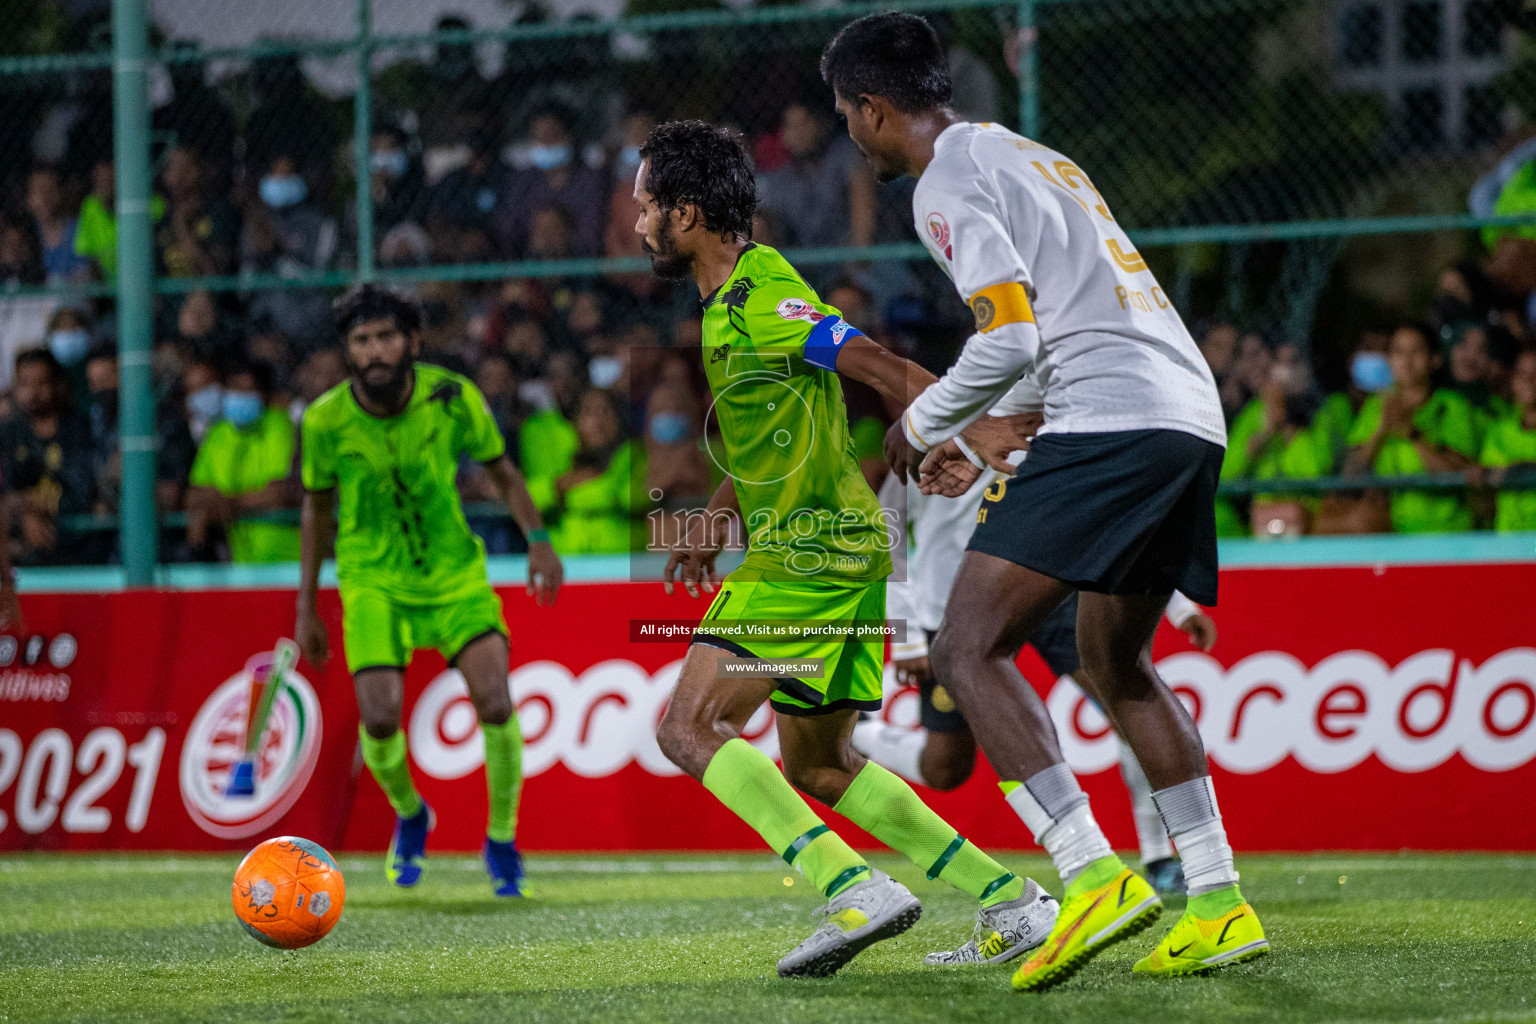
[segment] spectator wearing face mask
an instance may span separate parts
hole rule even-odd
[[[437,261],[453,263],[490,259],[498,255],[510,255],[510,250],[495,248],[489,228],[495,221],[498,209],[509,202],[513,189],[514,175],[499,158],[496,137],[488,131],[480,131],[467,142],[468,161],[444,175],[432,189],[428,200],[427,225]]]
[[[45,345],[61,366],[69,382],[70,390],[76,407],[83,407],[87,394],[85,370],[85,360],[94,343],[91,319],[86,311],[73,306],[63,306],[56,310],[49,319]]]
[[[17,354],[12,389],[18,411],[0,424],[0,481],[4,485],[11,524],[20,531],[20,563],[32,566],[84,556],[83,546],[73,545],[64,550],[59,547],[58,517],[91,514],[95,503],[94,451],[89,423],[72,409],[67,375],[54,356],[45,349],[30,349]]]
[[[223,385],[220,371],[210,359],[195,357],[187,361],[182,373],[181,389],[185,399],[185,411],[190,432],[195,442],[201,443],[210,428],[222,415],[223,405]]]
[[[310,197],[308,182],[291,156],[280,153],[270,162],[258,185],[259,201],[250,207],[241,244],[243,272],[291,278],[332,269],[338,253],[338,228],[334,219],[326,215]],[[329,341],[330,296],[322,289],[281,289],[257,291],[251,301],[249,312],[252,319],[268,319],[277,330],[304,350]]]
[[[233,563],[297,561],[299,553],[299,531],[296,526],[260,521],[241,520],[241,515],[297,506],[290,481],[296,442],[295,428],[283,409],[271,406],[272,388],[271,369],[263,364],[236,365],[227,374],[221,402],[221,418],[207,430],[193,464],[187,504],[188,514],[187,538],[194,552],[206,553],[211,546],[213,526],[222,526]]]
[[[1511,406],[1507,413],[1490,424],[1481,451],[1480,464],[1491,470],[1486,479],[1497,487],[1511,469],[1528,474],[1536,473],[1536,349],[1527,348],[1517,355],[1509,382]],[[1536,489],[1500,489],[1496,499],[1495,528],[1501,532],[1536,531]]]
[[[713,490],[708,459],[699,446],[701,419],[697,399],[687,388],[676,384],[662,383],[652,391],[646,408],[645,465],[645,490],[648,498],[660,502],[668,511],[704,507]]]
[[[380,245],[387,232],[404,223],[419,223],[425,218],[428,193],[424,171],[420,161],[410,152],[408,135],[395,124],[376,127],[370,139],[370,165],[369,169],[375,236]]]
[[[535,217],[539,212],[553,207],[563,212],[571,224],[570,247],[572,254],[585,257],[601,255],[603,248],[604,220],[608,196],[604,173],[583,165],[577,150],[569,112],[551,106],[533,116],[526,143],[519,147],[530,165],[516,174],[507,204],[496,212],[495,230],[504,250],[515,256],[532,255]]]
[[[1467,468],[1478,455],[1477,427],[1472,406],[1454,389],[1435,387],[1433,377],[1440,368],[1440,355],[1433,331],[1427,326],[1407,324],[1394,331],[1387,354],[1392,374],[1392,387],[1368,398],[1355,419],[1349,439],[1352,448],[1346,461],[1346,472],[1389,476],[1458,471]],[[1389,497],[1391,528],[1396,532],[1407,533],[1464,531],[1472,528],[1472,517],[1464,494],[1453,491],[1394,490]]]
[[[553,534],[555,549],[563,554],[618,553],[633,550],[644,525],[636,516],[647,504],[644,483],[646,476],[645,449],[626,439],[619,399],[610,392],[592,388],[581,397],[576,423],[579,444],[570,469],[556,481],[561,516]]]

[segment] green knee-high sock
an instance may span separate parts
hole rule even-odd
[[[930,879],[939,878],[980,899],[985,907],[1017,898],[1023,894],[1024,882],[962,837],[922,801],[905,781],[872,761],[867,763],[834,808],[926,871]]]
[[[370,736],[361,725],[359,731],[364,761],[384,792],[397,815],[406,818],[414,817],[421,809],[422,801],[412,781],[406,755],[407,748],[404,733],[398,729],[387,738],[379,739]]]
[[[721,802],[750,825],[772,848],[829,898],[851,885],[869,877],[869,867],[863,859],[824,824],[786,780],[771,759],[740,738],[729,740],[712,758],[701,781]]]
[[[504,723],[499,725],[481,724],[485,750],[485,768],[489,799],[489,814],[487,837],[498,842],[509,842],[514,839],[522,779],[522,760],[523,740],[515,713]]]

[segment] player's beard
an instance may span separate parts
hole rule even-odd
[[[642,249],[650,259],[653,273],[658,277],[667,280],[679,280],[690,275],[692,263],[692,258],[679,252],[671,230],[670,222],[664,219],[658,230],[657,246],[653,247],[648,238],[642,238]]]
[[[409,383],[414,359],[407,353],[392,367],[384,362],[373,362],[364,367],[353,367],[353,375],[360,389],[371,403],[388,408],[399,404]],[[375,375],[370,380],[370,372],[377,369],[387,369],[392,370],[386,379]]]

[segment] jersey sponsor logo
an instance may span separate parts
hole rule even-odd
[[[728,356],[731,348],[731,343],[724,343],[713,350],[710,359],[711,364],[725,360]]]
[[[942,214],[933,211],[927,216],[926,225],[928,234],[933,240],[937,249],[942,252],[947,260],[953,260],[952,249],[950,242],[950,228]]]
[[[809,301],[800,298],[790,297],[782,300],[776,308],[776,312],[781,318],[792,321],[803,320],[814,324],[824,319],[825,315],[816,311]]]
[[[446,412],[450,403],[459,399],[462,395],[462,387],[460,383],[455,381],[443,381],[436,385],[430,395],[427,401],[441,403]]]
[[[309,682],[292,669],[284,675],[256,749],[255,793],[248,797],[229,797],[225,793],[232,771],[244,751],[256,669],[270,662],[271,651],[251,657],[241,671],[221,684],[204,702],[188,730],[181,752],[179,778],[183,804],[191,819],[206,833],[222,839],[241,839],[266,831],[290,810],[302,794],[318,762],[322,730],[319,700]]]

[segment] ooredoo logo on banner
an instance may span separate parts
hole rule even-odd
[[[1185,702],[1197,722],[1211,759],[1226,770],[1247,775],[1266,771],[1291,756],[1308,771],[1331,774],[1353,768],[1373,755],[1395,771],[1416,773],[1435,768],[1457,753],[1474,767],[1489,772],[1509,771],[1536,759],[1536,648],[1510,648],[1477,665],[1447,649],[1424,650],[1392,666],[1370,651],[1341,651],[1309,668],[1288,653],[1269,651],[1249,655],[1228,669],[1202,653],[1181,653],[1158,662],[1161,677]],[[1070,680],[1062,679],[1047,699],[1067,760],[1077,772],[1093,773],[1118,764],[1118,742],[1104,716]]]
[[[220,839],[242,839],[261,833],[285,815],[303,794],[318,761],[322,731],[320,704],[308,680],[290,669],[278,683],[264,722],[259,713],[264,670],[271,665],[270,651],[252,657],[241,671],[223,682],[202,704],[186,734],[180,758],[180,790],[187,813],[202,830]],[[248,795],[230,791],[233,771],[248,749],[254,756],[254,787]]]

